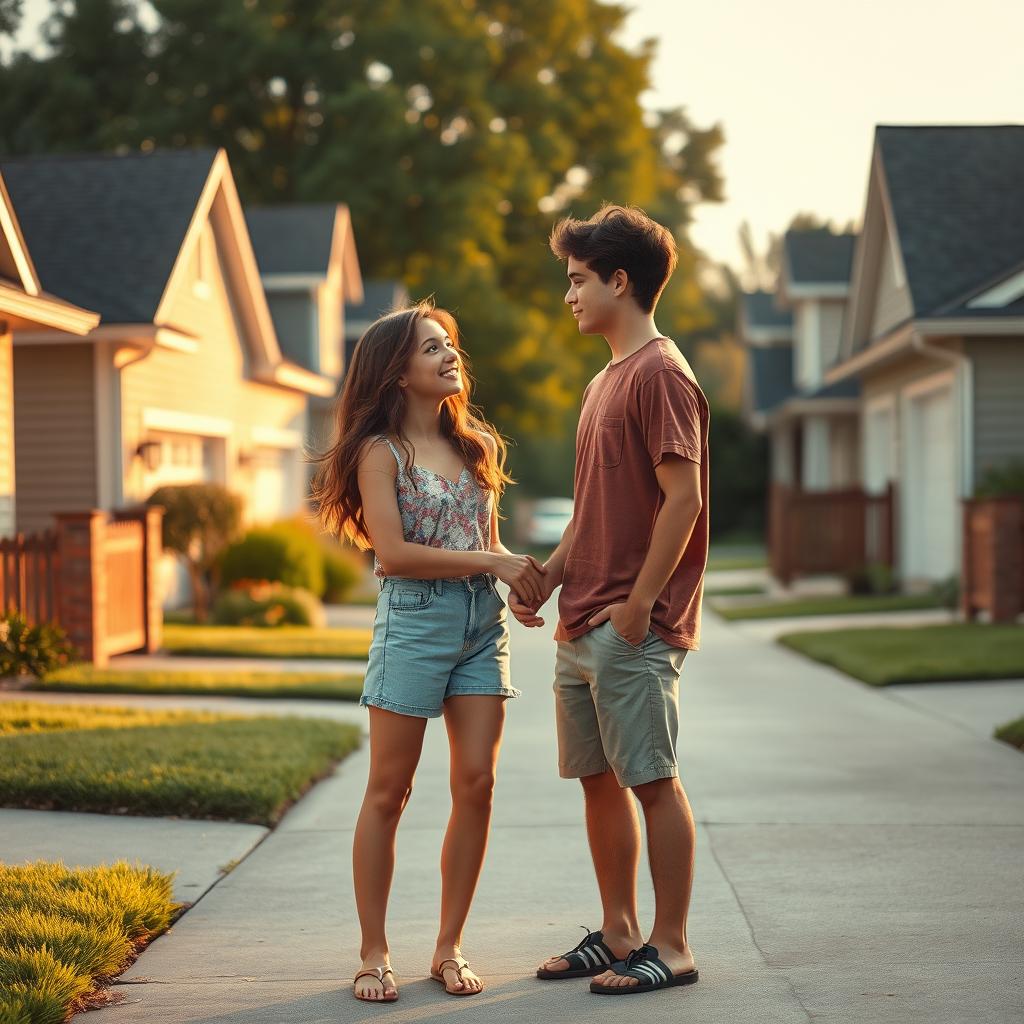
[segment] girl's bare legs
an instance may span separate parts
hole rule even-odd
[[[460,956],[463,931],[484,859],[490,823],[495,772],[505,715],[504,698],[486,695],[453,696],[444,702],[444,715],[450,743],[452,809],[443,845],[441,862],[442,890],[440,927],[432,967],[435,971],[443,960]],[[470,968],[462,971],[463,983],[450,965],[442,972],[449,991],[476,992],[484,986]]]
[[[385,917],[394,868],[396,831],[400,817],[409,799],[414,774],[421,752],[426,719],[369,707],[370,765],[368,783],[354,833],[353,854],[353,874],[356,903],[362,937],[360,971],[389,963],[389,949],[385,931]],[[360,978],[355,984],[355,993],[363,998],[385,1001],[397,997],[393,975],[386,975],[383,982],[369,976]]]

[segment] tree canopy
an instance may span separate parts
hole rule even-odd
[[[565,273],[546,248],[552,222],[562,215],[589,216],[604,200],[639,205],[674,231],[680,244],[680,266],[659,307],[659,327],[682,342],[714,322],[696,275],[699,257],[685,236],[696,203],[721,199],[722,185],[715,158],[723,137],[719,127],[697,128],[681,107],[652,114],[639,101],[648,86],[654,42],[632,52],[616,39],[629,10],[622,4],[582,0],[322,0],[313,5],[295,0],[151,0],[156,19],[142,17],[132,0],[79,0],[55,5],[44,32],[51,53],[40,59],[17,53],[0,69],[0,149],[14,153],[92,150],[135,151],[157,147],[224,146],[244,202],[343,201],[352,211],[364,277],[401,277],[415,298],[430,294],[457,315],[480,384],[476,393],[488,416],[523,445],[513,463],[521,481],[547,485],[544,452],[565,450],[582,386],[607,355],[596,339],[581,339],[563,304]],[[0,22],[12,0],[0,0]]]

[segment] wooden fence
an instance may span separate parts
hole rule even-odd
[[[1024,497],[987,498],[964,501],[961,601],[964,614],[969,620],[984,610],[993,622],[1013,622],[1024,610]]]
[[[871,495],[859,488],[815,492],[803,491],[780,484],[773,484],[769,496],[769,560],[772,574],[786,585],[798,576],[820,574],[846,574],[873,564],[894,565],[895,553],[894,533],[895,511],[894,491],[891,485],[883,495]]]
[[[156,651],[161,644],[162,614],[156,571],[161,553],[162,509],[147,507],[118,511],[111,516],[100,511],[57,514],[57,529],[40,534],[0,539],[0,593],[5,614],[20,612],[31,623],[53,622],[61,626],[86,660],[102,667],[112,655],[134,650]]]
[[[50,530],[40,534],[30,535],[18,534],[12,538],[0,538],[0,599],[4,613],[21,612],[32,625],[53,621],[56,616],[59,579],[57,540],[57,532]]]

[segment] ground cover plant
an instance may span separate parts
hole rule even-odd
[[[135,958],[141,949],[169,926],[178,908],[172,898],[171,875],[121,862],[109,866],[70,869],[59,863],[40,862],[16,866],[0,864],[0,1023],[5,1024],[60,1024],[73,1012],[106,1002],[102,990],[103,984],[122,972]]]
[[[20,701],[0,704],[0,806],[126,814],[221,819],[272,825],[305,790],[360,744],[360,732],[357,727],[326,720],[215,715],[210,713],[65,706]]]
[[[923,627],[895,627],[792,633],[779,637],[779,642],[807,656],[835,667],[871,685],[941,681],[1024,678],[1024,628],[1013,625],[991,625],[972,622]]]

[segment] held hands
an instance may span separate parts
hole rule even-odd
[[[542,582],[542,590],[538,600],[530,600],[514,589],[510,591],[508,602],[508,608],[520,623],[528,627],[539,627],[544,625],[545,621],[538,613],[540,609],[561,582],[560,574],[556,574],[548,570],[545,565],[545,575]]]
[[[651,608],[636,607],[627,602],[607,606],[593,615],[588,621],[591,626],[597,626],[610,619],[614,629],[625,641],[633,646],[638,647],[644,642],[650,629]]]
[[[523,595],[529,602],[536,602],[535,606],[539,606],[546,598],[545,591],[545,578],[547,568],[530,555],[519,555],[507,552],[495,554],[494,575],[509,586],[512,592],[510,596]]]

